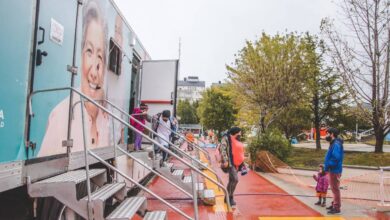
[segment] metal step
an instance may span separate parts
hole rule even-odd
[[[184,187],[187,191],[191,191],[192,193],[192,178],[189,174],[189,176],[185,176],[182,181],[183,181],[184,185],[185,184],[187,185]],[[198,195],[201,199],[203,197],[204,185],[202,182],[199,182],[195,184],[196,189],[198,193]]]
[[[153,168],[159,168],[161,163],[161,160],[163,159],[159,158],[154,160],[153,161]]]
[[[146,220],[165,220],[167,219],[167,215],[166,211],[152,211],[154,212],[149,212],[145,215],[143,219]]]
[[[28,191],[29,195],[33,198],[48,197],[53,197],[71,209],[83,218],[87,218],[87,200],[77,198],[77,192],[76,188],[77,184],[81,183],[87,180],[86,174],[86,170],[75,170],[62,174],[40,181],[28,185]],[[93,169],[89,170],[89,179],[98,186],[103,186],[107,179],[106,174],[106,169]]]
[[[30,196],[34,198],[37,197],[47,197],[54,196],[58,195],[62,193],[64,196],[68,197],[71,195],[68,193],[76,194],[76,185],[86,180],[86,170],[76,170],[74,171],[70,171],[56,176],[33,183],[28,185],[28,191]],[[89,172],[89,177],[96,185],[101,186],[106,182],[106,169],[90,169]]]
[[[76,170],[74,171],[70,171],[63,174],[46,179],[35,183],[33,184],[39,184],[56,183],[69,182],[73,182],[77,184],[82,182],[86,180],[86,171],[84,170]],[[101,174],[105,173],[107,171],[104,169],[93,169],[89,170],[89,178],[92,178]]]
[[[147,201],[145,197],[132,197],[123,201],[106,219],[107,220],[128,220],[134,216],[137,212],[138,211],[143,211],[143,213],[146,209],[146,201]]]
[[[130,154],[136,158],[144,162],[144,164],[148,165],[149,167],[153,166],[153,161],[149,156],[149,152],[145,151],[137,151],[135,152],[131,152]]]
[[[200,182],[196,184],[197,190],[199,191],[203,191],[204,189],[204,183]]]
[[[126,195],[126,191],[125,186],[127,185],[123,182],[119,183],[115,183],[107,184],[91,194],[91,202],[94,211],[93,214],[95,220],[100,220],[104,219],[104,211],[107,198],[108,199],[114,196],[118,201],[123,201]],[[87,196],[82,199],[87,203],[88,201],[88,196]]]
[[[214,190],[208,189],[204,190],[203,191],[203,195],[201,197],[202,201],[207,205],[215,205],[216,203],[215,193]]]
[[[186,183],[192,183],[192,177],[190,176],[186,176],[183,178],[183,182]]]
[[[104,201],[111,197],[119,191],[123,189],[127,185],[123,182],[119,182],[121,183],[113,183],[104,185],[104,186],[91,194],[91,200],[97,200]],[[88,200],[88,198],[87,196],[82,199],[87,200]],[[122,201],[124,198],[123,196]]]
[[[176,176],[180,178],[181,180],[183,178],[184,170],[178,169],[176,170],[174,170],[172,174],[174,176]]]
[[[172,163],[167,163],[166,166],[167,168],[172,169],[174,164]]]

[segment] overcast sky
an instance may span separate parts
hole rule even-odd
[[[181,51],[180,78],[191,75],[198,76],[209,85],[213,82],[222,81],[226,78],[226,64],[231,64],[234,60],[234,55],[244,46],[245,40],[254,40],[264,31],[270,34],[274,34],[278,32],[291,31],[318,33],[321,19],[325,17],[336,17],[337,9],[332,0],[191,0],[114,0],[130,24],[153,59],[178,59],[179,37],[182,43]]]

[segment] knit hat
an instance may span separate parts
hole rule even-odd
[[[332,134],[336,137],[339,135],[339,130],[336,128],[330,127],[332,128],[328,128],[327,131],[327,133]]]
[[[229,131],[230,135],[234,135],[240,132],[242,130],[238,127],[232,127]]]

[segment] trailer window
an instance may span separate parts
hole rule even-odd
[[[111,38],[109,46],[110,50],[109,55],[109,70],[116,74],[116,75],[120,75],[121,73],[121,69],[122,53],[120,49]]]

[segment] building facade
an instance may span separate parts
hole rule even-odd
[[[192,103],[202,98],[202,93],[205,89],[205,81],[200,81],[198,76],[190,76],[189,77],[185,77],[184,80],[180,80],[178,81],[177,96],[178,100],[187,100],[191,102]]]

